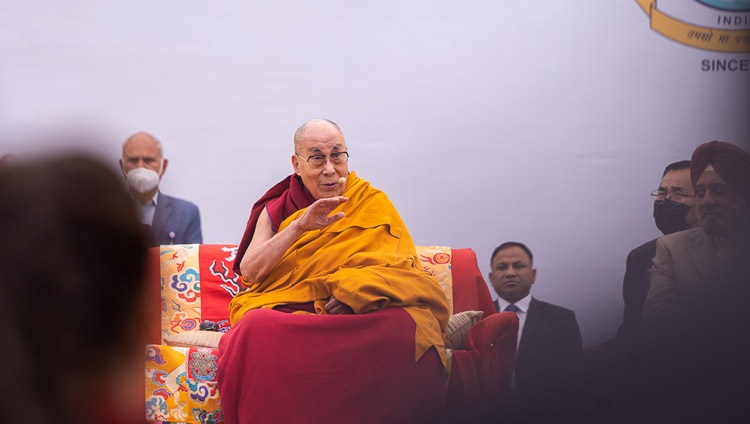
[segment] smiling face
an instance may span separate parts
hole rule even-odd
[[[514,303],[528,295],[536,277],[536,269],[532,268],[531,260],[529,256],[521,247],[515,246],[510,246],[497,252],[491,261],[492,269],[489,275],[489,279],[494,289],[498,295],[509,302]]]
[[[296,174],[300,176],[305,186],[311,193],[315,199],[328,198],[342,195],[345,187],[338,179],[348,176],[348,162],[345,157],[334,164],[329,156],[335,153],[343,152],[347,150],[343,134],[330,122],[323,120],[314,120],[307,123],[298,135],[295,145],[295,154],[292,158],[292,163]],[[314,155],[323,155],[325,163],[318,168],[313,165],[315,161],[307,159]]]

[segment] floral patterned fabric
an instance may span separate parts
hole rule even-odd
[[[417,253],[425,270],[433,275],[436,279],[448,298],[450,309],[450,313],[453,314],[453,293],[452,270],[451,262],[452,260],[452,252],[450,247],[444,246],[416,246]]]
[[[147,347],[146,370],[146,421],[201,423],[219,423],[223,422],[216,380],[216,366],[219,350],[204,348],[191,348],[150,345]]]
[[[194,244],[190,245],[165,245],[160,247],[159,255],[161,275],[161,338],[204,327],[226,332],[230,329],[228,305],[232,297],[245,288],[231,268],[237,251],[237,245]],[[221,423],[223,419],[219,394],[216,382],[218,350],[206,348],[191,348],[160,345],[148,345],[146,359],[146,420],[152,422]],[[442,246],[417,246],[417,252],[424,268],[436,278],[448,297],[452,309],[452,297],[451,248]]]
[[[202,325],[223,332],[229,331],[228,304],[232,297],[243,288],[231,268],[236,252],[236,246],[230,245],[162,245],[159,252],[161,276],[161,338],[197,329]],[[147,348],[146,367],[146,421],[155,422],[218,423],[223,422],[216,380],[218,350],[205,348],[189,348],[150,344]]]

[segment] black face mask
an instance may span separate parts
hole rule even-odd
[[[672,234],[672,233],[689,229],[689,226],[686,222],[686,217],[692,207],[682,204],[676,205],[667,200],[659,200],[654,202],[654,210],[653,215],[657,228],[665,235]]]

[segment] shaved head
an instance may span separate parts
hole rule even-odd
[[[296,151],[300,144],[303,138],[306,131],[309,127],[316,126],[331,126],[336,129],[336,131],[340,133],[343,139],[343,133],[340,128],[339,125],[332,121],[327,119],[316,118],[302,124],[296,131],[294,135],[294,146]]]

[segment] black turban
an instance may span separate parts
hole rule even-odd
[[[703,144],[696,148],[692,155],[691,162],[691,179],[694,187],[700,176],[708,165],[711,164],[718,175],[731,189],[747,201],[750,201],[750,154],[738,146],[728,143],[714,140]]]

